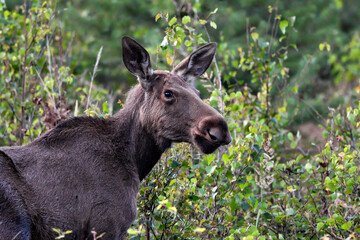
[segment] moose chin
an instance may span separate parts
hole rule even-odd
[[[128,94],[124,108],[111,117],[105,119],[90,117],[75,117],[61,123],[34,141],[24,146],[0,147],[0,239],[42,240],[55,239],[56,235],[52,228],[73,231],[64,239],[92,239],[91,234],[93,228],[98,234],[105,233],[102,239],[124,239],[130,226],[137,216],[136,198],[141,180],[145,178],[160,158],[162,154],[174,142],[190,142],[206,154],[213,152],[220,146],[231,143],[231,138],[226,121],[218,112],[200,99],[199,92],[188,82],[204,73],[212,62],[216,49],[216,43],[209,43],[199,48],[176,66],[171,72],[158,70],[153,70],[148,52],[136,41],[128,37],[122,37],[123,63],[131,73],[136,76],[139,82]]]

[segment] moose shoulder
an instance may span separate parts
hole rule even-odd
[[[86,117],[76,117],[63,122],[36,140],[25,146],[0,148],[0,239],[53,239],[57,236],[51,229],[73,230],[72,234],[67,235],[67,239],[91,239],[91,230],[94,229],[98,234],[105,233],[103,239],[124,239],[129,228],[136,216],[136,197],[140,182],[150,171],[167,148],[171,147],[171,142],[188,142],[193,144],[205,153],[211,153],[221,145],[231,143],[231,137],[225,120],[217,111],[206,104],[200,99],[199,94],[187,81],[203,74],[212,62],[217,45],[213,43],[202,46],[179,64],[172,72],[153,70],[148,52],[134,40],[126,36],[122,40],[124,63],[128,70],[138,78],[139,82],[129,93],[124,108],[112,117],[105,119]]]

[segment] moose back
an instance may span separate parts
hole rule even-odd
[[[0,239],[42,240],[53,239],[57,236],[52,228],[74,231],[65,239],[91,239],[91,229],[95,230],[98,234],[105,233],[102,239],[124,239],[130,226],[136,217],[136,197],[140,182],[150,171],[167,148],[171,147],[172,142],[188,142],[193,144],[206,154],[214,151],[221,145],[231,143],[231,138],[227,124],[220,114],[201,100],[198,92],[188,81],[198,77],[205,72],[211,63],[216,49],[216,43],[209,43],[199,48],[176,66],[172,72],[153,70],[148,52],[134,40],[128,37],[123,37],[122,42],[124,63],[128,70],[138,78],[139,83],[128,94],[125,107],[112,117],[105,119],[89,117],[75,117],[63,122],[34,141],[25,146],[5,147],[0,148]]]

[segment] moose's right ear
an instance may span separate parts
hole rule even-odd
[[[153,70],[151,66],[150,57],[147,51],[138,43],[130,37],[124,36],[122,39],[122,48],[123,60],[126,67],[131,73],[138,77],[138,79],[145,90],[149,90],[151,86],[150,77],[153,73]]]
[[[189,56],[179,63],[172,72],[182,77],[184,80],[189,81],[193,80],[194,78],[198,77],[204,73],[210,65],[214,57],[217,46],[217,44],[215,43],[208,43],[195,51]]]

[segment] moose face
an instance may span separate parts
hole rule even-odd
[[[161,71],[160,70],[154,71],[151,66],[149,54],[144,48],[131,38],[125,37],[122,39],[123,45],[123,57],[125,65],[130,72],[137,76],[140,83],[139,90],[144,92],[144,100],[140,110],[140,122],[145,129],[154,136],[156,140],[160,145],[165,142],[188,142],[193,144],[199,148],[203,153],[210,153],[214,151],[221,145],[227,144],[231,142],[231,137],[225,120],[217,111],[203,102],[199,97],[199,93],[188,81],[199,76],[204,73],[211,63],[215,53],[216,47],[215,43],[208,44],[200,48],[185,59],[171,72]]]

